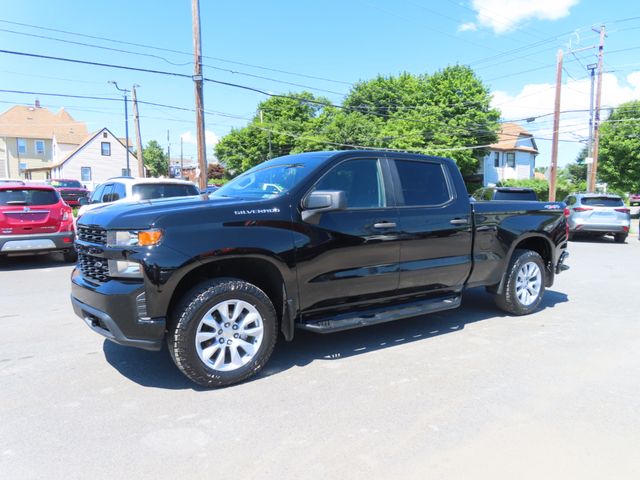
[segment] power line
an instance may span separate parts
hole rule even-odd
[[[1,23],[15,25],[42,30],[48,31],[97,40],[149,49],[182,55],[192,56],[193,52],[188,52],[149,45],[119,40],[116,39],[84,34],[81,33],[24,23],[5,20],[0,20]],[[317,76],[305,74],[248,63],[235,61],[217,57],[203,55],[202,58],[238,65],[279,73],[306,78],[351,86],[352,84],[348,82]]]

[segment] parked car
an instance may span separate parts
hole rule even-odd
[[[636,206],[640,205],[640,193],[634,193],[636,194],[631,194],[629,197],[629,202],[630,206]]]
[[[60,193],[63,200],[69,205],[73,207],[80,206],[79,202],[80,198],[87,198],[90,192],[82,185],[80,181],[72,179],[52,179],[47,181],[47,183],[55,188]]]
[[[214,192],[220,188],[219,186],[213,185],[207,185],[204,189],[200,190],[200,193],[203,194],[209,194]]]
[[[74,247],[74,222],[71,208],[62,199],[59,194],[53,187],[44,186],[7,184],[0,184],[0,256],[7,256],[56,252],[62,252],[65,261],[71,262],[76,260],[76,253]]]
[[[165,340],[178,368],[195,383],[210,387],[226,386],[254,375],[265,365],[275,345],[279,329],[286,340],[292,340],[295,328],[327,333],[459,307],[464,288],[484,286],[495,295],[498,307],[516,316],[536,311],[546,290],[566,267],[567,225],[562,204],[543,202],[469,202],[462,177],[453,160],[412,154],[369,151],[335,151],[291,155],[267,161],[242,174],[210,195],[123,205],[86,212],[78,221],[79,262],[71,278],[73,310],[96,332],[117,343],[158,351]]]
[[[628,235],[630,227],[630,209],[625,206],[621,197],[617,195],[612,195],[592,193],[577,193],[568,196],[565,200],[569,211],[568,221],[571,240],[576,234],[607,235],[613,235],[616,242],[624,243]]]
[[[504,200],[527,201],[538,201],[537,195],[534,190],[528,188],[510,187],[485,187],[478,190],[472,195],[472,199],[476,201]]]
[[[25,183],[24,181],[20,179],[0,178],[0,185],[8,184],[25,185]]]
[[[94,190],[90,198],[79,201],[81,206],[78,212],[78,218],[87,212],[102,205],[109,203],[147,200],[163,198],[199,195],[200,193],[197,187],[189,181],[174,179],[143,178],[121,177],[115,177],[100,185]]]

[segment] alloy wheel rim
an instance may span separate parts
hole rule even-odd
[[[252,360],[261,346],[264,334],[264,326],[262,317],[256,308],[250,303],[237,299],[220,302],[206,312],[201,319],[196,330],[195,343],[197,353],[201,361],[208,367],[218,371],[232,371],[242,367]]]
[[[518,271],[516,278],[516,295],[520,303],[525,306],[529,306],[535,302],[539,296],[542,283],[542,275],[539,266],[534,262],[526,262]]]

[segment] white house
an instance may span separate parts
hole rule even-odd
[[[512,123],[504,123],[498,135],[498,142],[489,146],[489,152],[481,162],[480,171],[483,175],[483,186],[494,185],[503,180],[512,179],[529,179],[534,177],[535,161],[538,151],[534,136],[519,125]]]
[[[127,151],[124,144],[107,129],[104,128],[87,136],[79,145],[60,160],[50,165],[51,178],[64,178],[79,179],[90,191],[98,184],[104,182],[111,177],[128,175],[127,168]],[[129,172],[137,175],[138,165],[136,156],[129,152]]]

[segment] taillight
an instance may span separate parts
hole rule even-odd
[[[570,215],[570,209],[567,207],[565,207],[564,210],[564,216],[568,218]]]
[[[615,211],[623,213],[628,214],[630,213],[630,209],[626,208],[615,208]]]
[[[567,240],[569,237],[570,232],[568,219],[570,214],[570,211],[568,207],[565,207],[564,209],[565,225],[565,229]]]
[[[64,221],[68,221],[69,219],[69,214],[70,212],[64,209],[62,219]]]
[[[575,207],[573,210],[576,212],[583,212],[593,210],[593,208],[589,207]]]

